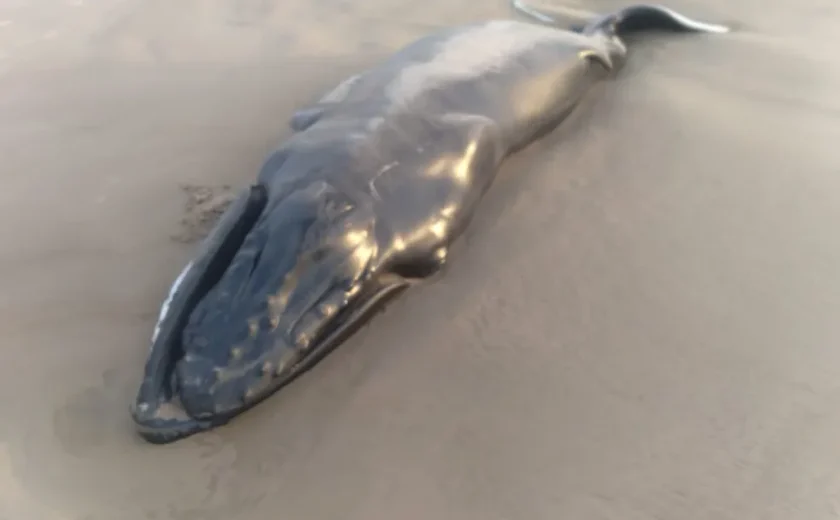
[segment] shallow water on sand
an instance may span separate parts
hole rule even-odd
[[[840,152],[840,59],[835,56],[840,5],[834,0],[792,2],[668,0],[667,5],[693,16],[740,25],[731,35],[676,38],[653,36],[632,45],[633,56],[621,76],[599,88],[568,124],[506,165],[442,280],[412,290],[305,377],[227,427],[165,447],[146,445],[133,434],[128,414],[160,302],[192,251],[181,237],[189,184],[217,194],[250,181],[268,150],[290,134],[285,124],[294,107],[308,102],[348,75],[433,28],[511,14],[505,2],[309,0],[301,3],[260,0],[6,0],[0,4],[0,237],[0,328],[5,355],[0,378],[0,519],[84,520],[139,519],[528,519],[830,519],[840,515],[840,355],[836,315],[840,304]],[[579,7],[603,12],[628,2],[577,1]]]

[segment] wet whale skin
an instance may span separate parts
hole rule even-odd
[[[450,246],[463,232],[506,157],[550,131],[571,112],[591,85],[621,65],[626,50],[616,31],[621,18],[612,15],[577,33],[513,20],[497,20],[444,30],[412,43],[381,64],[343,81],[311,106],[296,111],[289,123],[295,133],[266,160],[256,179],[229,208],[176,281],[161,310],[144,376],[132,413],[140,434],[150,442],[165,443],[223,424],[269,396],[313,365],[368,319],[377,308],[404,289],[439,272],[448,260]]]

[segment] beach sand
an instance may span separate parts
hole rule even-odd
[[[632,58],[621,75],[597,88],[568,124],[508,162],[453,256],[444,277],[407,293],[303,378],[225,427],[166,446],[147,445],[135,435],[127,409],[136,392],[160,302],[226,197],[251,181],[267,153],[290,134],[286,123],[293,109],[416,37],[441,26],[512,15],[505,1],[272,0],[4,0],[0,5],[0,319],[3,360],[0,371],[0,520],[292,520],[519,520],[597,519],[820,520],[840,517],[840,231],[840,36],[840,3],[834,0],[792,2],[668,0],[667,5],[706,20],[738,23],[738,31],[728,35],[645,38],[632,46]],[[581,0],[577,6],[603,12],[628,2]]]

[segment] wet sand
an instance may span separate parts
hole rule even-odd
[[[793,2],[669,0],[667,4],[701,18],[742,24],[741,31],[727,36],[644,39],[621,76],[597,90],[569,123],[507,164],[442,279],[408,293],[304,378],[226,427],[167,446],[146,445],[134,434],[128,415],[159,306],[227,185],[236,190],[251,180],[266,153],[286,136],[290,111],[388,52],[435,27],[511,14],[505,2],[165,0],[6,0],[0,4],[0,244],[0,327],[5,360],[0,369],[0,520],[376,519],[827,519],[840,517],[840,349],[838,343],[840,293],[840,61],[835,54],[840,6],[835,0]],[[593,0],[580,4],[592,10],[610,10],[621,3]]]

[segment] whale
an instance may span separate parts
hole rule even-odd
[[[727,33],[727,26],[699,21],[661,5],[639,4],[595,16],[567,29],[517,0],[513,6],[529,20],[497,19],[444,28],[413,41],[380,62],[343,79],[308,105],[300,107],[289,117],[290,136],[266,156],[255,177],[232,202],[180,272],[161,305],[139,388],[130,410],[136,430],[149,443],[164,444],[224,425],[307,372],[370,320],[378,310],[411,287],[435,277],[450,261],[450,249],[463,233],[507,158],[553,131],[575,109],[593,85],[616,75],[628,58],[627,35],[657,31],[714,34]]]

